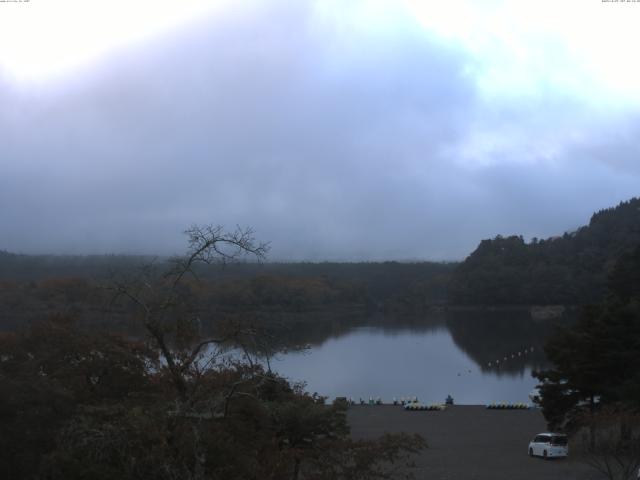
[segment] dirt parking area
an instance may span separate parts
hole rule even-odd
[[[399,432],[418,433],[425,438],[429,446],[415,460],[417,467],[415,471],[415,479],[444,480],[586,480],[601,480],[602,476],[580,461],[577,454],[570,452],[568,459],[545,460],[540,458],[530,458],[527,453],[528,443],[536,434],[548,430],[540,410],[489,410],[482,406],[452,406],[443,411],[406,411],[398,406],[382,405],[378,406],[355,406],[349,408],[348,417],[354,438],[374,438],[386,432]]]

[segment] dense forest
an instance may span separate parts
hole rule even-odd
[[[545,348],[548,357],[552,362],[554,368],[537,373],[538,377],[542,382],[544,412],[552,428],[579,420],[579,414],[588,407],[595,408],[594,403],[630,407],[637,409],[640,404],[640,246],[622,255],[614,266],[607,282],[607,296],[603,302],[585,307],[577,323],[557,331],[550,338]]]
[[[305,324],[305,329],[323,322],[330,315],[333,320],[346,317],[362,317],[377,311],[417,304],[421,307],[446,303],[446,284],[455,265],[435,262],[406,263],[396,262],[369,263],[276,263],[243,261],[217,265],[198,265],[195,269],[197,277],[184,282],[183,288],[198,306],[204,328],[221,316],[239,314],[255,316],[268,323]],[[0,251],[0,329],[15,329],[52,314],[71,316],[93,326],[102,325],[122,330],[127,325],[130,312],[120,304],[112,302],[113,293],[108,287],[116,278],[136,275],[141,269],[150,268],[162,270],[171,262],[169,258],[106,255],[84,256],[24,255]]]
[[[528,244],[521,236],[497,237],[491,240],[483,240],[471,255],[455,269],[449,287],[449,301],[454,304],[494,305],[505,304],[555,304],[576,305],[592,303],[603,298],[605,294],[607,277],[617,258],[640,244],[640,199],[634,198],[615,207],[602,210],[593,215],[588,225],[561,236],[544,239],[533,238]]]
[[[433,285],[439,288],[427,289],[429,302],[440,303],[445,301],[445,289],[449,276],[457,264],[444,262],[288,262],[262,262],[240,261],[222,265],[200,266],[198,270],[199,278],[219,282],[260,277],[277,277],[300,278],[323,277],[336,282],[348,282],[366,288],[366,294],[376,301],[382,301],[401,294],[408,288]],[[39,281],[52,278],[79,278],[97,280],[109,279],[116,273],[131,272],[136,270],[142,265],[153,263],[160,269],[169,258],[161,257],[126,255],[30,255],[18,254],[0,250],[0,281]]]

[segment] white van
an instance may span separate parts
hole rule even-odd
[[[530,456],[540,456],[544,458],[550,458],[567,457],[568,453],[568,440],[566,435],[554,433],[539,433],[529,444],[529,448],[528,452]]]

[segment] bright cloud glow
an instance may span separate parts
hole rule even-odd
[[[640,179],[640,67],[634,54],[640,42],[640,3],[609,3],[598,0],[445,0],[154,0],[32,0],[26,3],[0,2],[0,171],[0,213],[0,249],[35,252],[148,251],[172,253],[183,246],[179,231],[192,222],[250,225],[274,243],[274,258],[318,259],[463,258],[479,240],[500,233],[544,237],[585,223],[593,211],[638,194]]]
[[[325,0],[314,3],[316,15],[329,23],[368,30],[389,30],[406,28],[409,17],[437,36],[462,45],[474,60],[469,66],[469,73],[475,76],[479,88],[487,97],[538,95],[549,89],[564,91],[573,96],[589,99],[595,105],[601,103],[622,105],[630,101],[640,104],[640,65],[635,58],[640,39],[640,3],[612,3],[595,0],[538,0],[534,1],[470,0],[429,1],[423,0],[364,0],[349,2]],[[240,8],[228,0],[113,0],[106,2],[79,0],[39,1],[24,3],[4,3],[0,11],[0,72],[20,80],[37,80],[68,71],[89,62],[110,50],[143,40],[215,10]],[[253,1],[246,4],[278,7],[278,1]]]
[[[201,15],[211,12],[224,4],[224,0],[115,0],[103,1],[69,0],[39,1],[24,3],[4,3],[0,5],[0,72],[21,81],[28,80],[37,80],[65,72],[82,65],[111,50],[132,43],[145,40],[149,37],[178,26]]]
[[[471,68],[477,76],[478,85],[486,95],[537,95],[550,88],[564,91],[572,95],[590,99],[593,103],[604,102],[621,104],[630,100],[640,104],[640,64],[635,60],[640,39],[640,3],[610,3],[597,0],[570,0],[502,1],[452,0],[445,2],[427,2],[420,0],[404,0],[405,4],[423,26],[441,36],[460,43],[472,54],[476,62]]]

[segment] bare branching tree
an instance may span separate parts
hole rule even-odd
[[[244,256],[251,255],[260,260],[264,259],[270,246],[266,243],[256,243],[253,229],[237,227],[234,232],[225,232],[222,226],[200,226],[194,225],[184,232],[188,237],[188,249],[186,255],[173,257],[169,262],[174,266],[164,275],[172,281],[172,289],[175,289],[185,275],[189,274],[197,276],[193,268],[200,264],[224,263],[235,261]]]
[[[401,462],[407,466],[411,456],[426,445],[420,437],[402,434],[386,436],[379,440],[351,440],[349,436],[345,404],[325,405],[323,397],[306,393],[300,385],[294,385],[262,365],[259,359],[275,354],[284,344],[249,314],[233,312],[229,323],[212,335],[204,335],[199,326],[199,309],[190,305],[189,297],[202,295],[200,278],[207,265],[234,261],[245,255],[262,261],[268,250],[268,245],[254,241],[253,230],[238,228],[230,233],[219,226],[194,226],[187,230],[188,248],[185,255],[171,258],[168,263],[157,261],[144,266],[137,273],[112,282],[116,297],[128,301],[162,360],[154,374],[154,380],[162,393],[157,416],[162,417],[163,444],[170,456],[169,461],[161,458],[156,464],[179,465],[175,475],[165,468],[161,478],[200,480],[215,478],[334,479],[404,478],[404,471],[394,471],[393,467]],[[226,349],[231,346],[240,355],[226,355]]]
[[[259,261],[264,260],[269,248],[269,244],[256,242],[253,229],[237,227],[233,232],[226,232],[222,226],[193,226],[185,231],[188,238],[188,247],[185,255],[170,258],[168,268],[163,271],[157,267],[159,262],[155,261],[141,267],[136,275],[123,279],[114,279],[112,283],[116,298],[123,297],[132,302],[143,325],[162,357],[180,398],[186,402],[188,395],[188,378],[198,377],[197,363],[210,345],[219,345],[251,335],[251,331],[229,328],[222,337],[197,339],[199,316],[189,309],[185,297],[184,285],[190,276],[198,281],[198,265],[224,264],[249,256]]]

